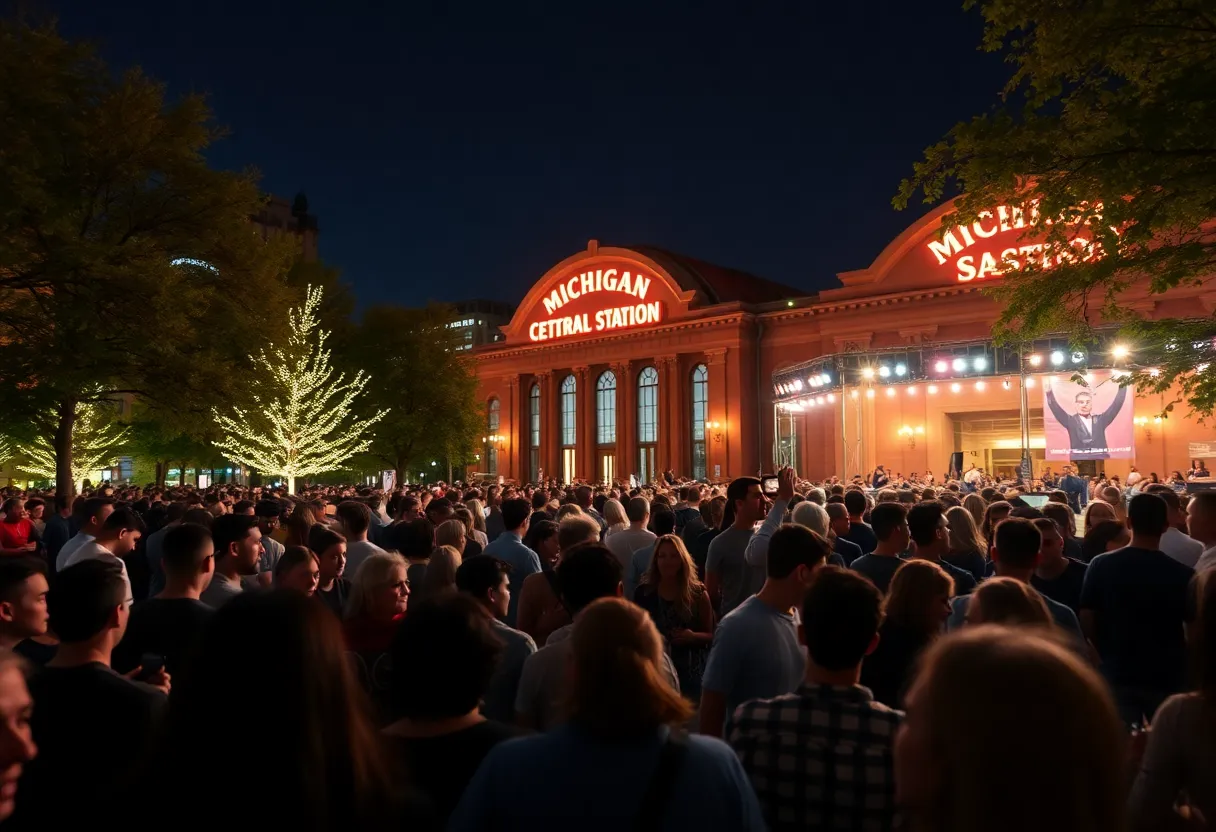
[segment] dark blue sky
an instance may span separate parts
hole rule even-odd
[[[53,0],[65,35],[96,40],[114,66],[138,64],[176,93],[203,90],[232,135],[210,155],[217,166],[260,168],[264,189],[289,197],[303,189],[321,225],[321,258],[340,267],[364,304],[491,297],[515,302],[549,266],[596,238],[605,244],[649,243],[811,290],[833,284],[835,272],[863,267],[922,210],[894,211],[889,200],[919,154],[957,121],[991,107],[1007,72],[998,57],[977,52],[981,23],[956,0],[854,3],[565,2],[561,3],[208,0],[204,2]]]

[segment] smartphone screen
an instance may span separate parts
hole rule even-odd
[[[776,494],[779,489],[779,483],[777,477],[766,477],[762,479],[762,492],[767,495]]]

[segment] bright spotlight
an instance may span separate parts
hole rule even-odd
[[[831,384],[832,379],[830,373],[824,372],[820,376],[824,384]]]
[[[886,393],[889,398],[893,398],[895,395],[895,389],[892,387],[888,387]]]
[[[973,366],[975,370],[980,371],[984,370],[987,366],[987,362],[985,357],[981,356],[977,357],[973,360]]]
[[[975,384],[975,389],[978,391],[982,391],[986,388],[985,382],[981,381],[977,381]]]
[[[938,360],[935,364],[935,371],[938,373],[945,373],[948,369],[948,365],[946,361],[942,360]]]
[[[1071,359],[1072,363],[1076,364],[1080,363],[1084,360],[1085,356],[1083,352],[1077,351],[1071,352]]]
[[[955,358],[952,363],[953,370],[956,372],[963,372],[966,367],[966,363],[965,359],[959,358]]]
[[[891,375],[891,371],[890,367],[886,365],[882,365],[879,369],[879,375],[883,378],[887,378]]]
[[[951,392],[956,393],[961,392],[961,386],[958,382],[951,384]]]
[[[1050,358],[1052,365],[1059,366],[1063,364],[1065,359],[1063,353],[1057,350],[1052,352]]]
[[[1028,360],[1030,365],[1033,367],[1037,367],[1041,365],[1042,359],[1040,355],[1036,353],[1031,355]]]
[[[938,391],[937,385],[928,385],[927,392],[931,395],[935,395]]]
[[[895,366],[895,374],[898,376],[905,376],[907,372],[907,368],[905,364],[900,363]]]
[[[1121,344],[1113,346],[1112,353],[1113,358],[1120,360],[1127,358],[1129,356],[1130,352],[1127,346]]]
[[[862,377],[868,380],[873,379],[874,375],[874,368],[867,366],[862,369]]]

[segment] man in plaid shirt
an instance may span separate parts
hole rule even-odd
[[[859,684],[862,660],[877,647],[881,610],[881,594],[867,578],[850,571],[827,566],[821,568],[802,602],[800,635],[810,654],[804,683],[792,694],[747,702],[737,707],[728,739],[752,781],[770,830],[847,830],[859,832],[890,830],[895,820],[892,748],[903,714],[874,701],[870,691]]]

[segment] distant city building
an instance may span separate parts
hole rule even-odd
[[[482,345],[501,341],[504,337],[499,328],[510,322],[515,308],[509,304],[485,299],[476,299],[452,304],[456,311],[455,317],[447,324],[448,328],[455,331],[459,342],[458,351],[466,351]]]
[[[264,239],[283,234],[293,234],[298,238],[300,246],[300,255],[303,260],[311,262],[317,259],[319,229],[316,217],[308,213],[308,202],[305,194],[299,193],[292,202],[277,196],[269,196],[262,210],[250,218],[254,225],[261,229]]]

